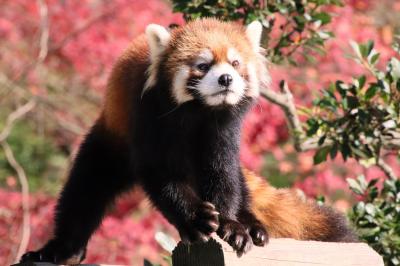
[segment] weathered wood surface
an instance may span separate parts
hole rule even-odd
[[[223,244],[225,263],[230,266],[254,266],[258,265],[279,266],[294,266],[317,265],[346,266],[384,266],[383,260],[378,253],[377,253],[365,243],[332,243],[312,241],[298,241],[291,239],[272,239],[267,247],[262,248],[258,247],[254,247],[251,251],[242,258],[237,258],[236,255],[230,247],[224,243]]]
[[[179,258],[173,258],[174,266],[195,266],[199,265],[216,266],[221,266],[225,265],[230,266],[303,266],[310,265],[353,266],[384,266],[382,258],[372,249],[367,245],[363,243],[331,243],[311,241],[298,241],[290,239],[271,239],[269,244],[265,248],[253,247],[251,251],[239,259],[231,248],[224,242],[218,239],[217,241],[222,244],[222,248],[218,249],[218,244],[215,242],[193,245],[189,248],[181,245],[173,251]],[[53,264],[43,263],[35,263],[31,264],[18,264],[18,266],[54,266]],[[95,266],[94,264],[81,264],[87,266]],[[102,264],[95,264],[99,266]]]

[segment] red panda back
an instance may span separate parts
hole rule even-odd
[[[134,114],[132,106],[140,100],[141,95],[146,79],[146,72],[149,66],[149,49],[145,35],[141,35],[132,42],[128,48],[118,60],[114,66],[108,82],[101,118],[105,124],[107,129],[120,136],[126,136],[128,133],[128,123],[130,116]]]

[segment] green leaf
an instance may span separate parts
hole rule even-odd
[[[366,81],[366,77],[367,76],[363,75],[361,76],[357,79],[358,81],[358,86],[360,89],[364,87]]]
[[[363,202],[358,202],[353,208],[356,213],[360,215],[363,215],[365,211],[365,203]],[[347,180],[348,182],[348,179]]]
[[[342,101],[342,106],[344,110],[347,110],[348,108],[348,99],[346,98],[345,97]]]
[[[357,57],[362,58],[361,46],[355,42],[354,41],[350,41],[350,44]]]
[[[364,58],[368,56],[368,50],[367,46],[363,44],[359,44],[358,46],[359,48],[360,54],[361,52],[361,57]]]
[[[355,193],[359,195],[363,195],[364,193],[364,192],[358,181],[354,179],[348,178],[346,178],[346,180],[349,185],[351,190]]]
[[[324,12],[319,12],[321,13],[317,13],[312,16],[315,22],[316,21],[321,21],[321,24],[324,25],[330,22],[331,21],[331,17],[328,13]]]
[[[361,158],[363,159],[368,158],[368,155],[362,150],[358,148],[353,146],[352,144],[350,147],[353,154],[357,156],[357,158]]]
[[[351,110],[352,109],[359,107],[360,103],[359,105],[359,101],[357,97],[349,96],[348,98],[347,96],[348,102],[348,106]]]
[[[369,40],[366,45],[366,57],[369,56],[372,51],[374,47],[374,42],[371,40]]]
[[[374,178],[376,179],[371,179],[373,180],[369,181],[367,187],[370,188],[376,185],[379,180],[380,179]]]
[[[331,160],[334,160],[337,155],[338,149],[338,144],[335,142],[330,151],[330,156]]]
[[[340,145],[340,150],[343,157],[343,160],[346,161],[347,159],[351,154],[351,150],[349,146],[346,142],[345,142]]]
[[[397,58],[393,57],[392,57],[390,62],[391,68],[391,75],[395,81],[399,80],[400,78],[400,62]]]
[[[369,59],[369,63],[372,65],[376,65],[375,64],[379,58],[380,57],[380,53],[376,53]]]
[[[294,16],[293,18],[297,25],[297,30],[302,31],[304,28],[307,21],[306,20],[304,16]]]
[[[368,193],[368,196],[370,200],[374,200],[378,195],[379,193],[377,188],[376,187],[372,187]]]
[[[365,207],[366,212],[371,215],[374,216],[375,216],[376,212],[375,206],[373,204],[369,203],[367,203]]]
[[[327,156],[330,150],[330,146],[326,146],[328,147],[323,147],[316,152],[313,159],[315,165],[319,164],[327,160]]]
[[[387,94],[390,94],[390,86],[387,81],[383,80],[378,80],[378,84],[382,91]]]
[[[368,184],[364,175],[359,175],[357,178],[357,180],[361,187],[364,192],[367,188],[367,186]]]
[[[308,126],[307,133],[306,131],[307,135],[307,136],[311,136],[315,134],[318,131],[319,127],[319,122],[316,120],[312,118],[308,120],[306,121],[308,122],[306,122]]]
[[[371,85],[367,90],[364,96],[365,101],[366,100],[369,100],[375,96],[379,88],[378,85],[372,84]]]
[[[326,137],[326,135],[323,135],[318,141],[318,145],[321,146],[324,144]]]

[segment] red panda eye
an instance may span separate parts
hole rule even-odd
[[[238,67],[239,65],[240,64],[238,60],[235,60],[231,63],[233,67]]]
[[[198,64],[197,67],[199,70],[205,72],[209,70],[210,66],[209,64],[205,63],[200,63],[202,64]]]

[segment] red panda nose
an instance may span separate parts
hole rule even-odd
[[[224,74],[220,76],[218,80],[218,83],[222,86],[228,87],[232,82],[233,80],[232,76],[228,74]]]

